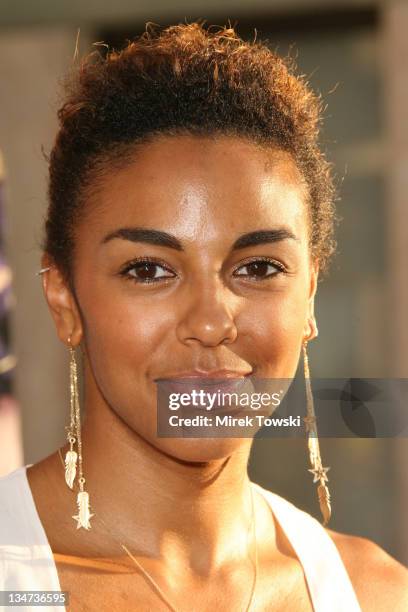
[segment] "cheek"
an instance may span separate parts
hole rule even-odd
[[[168,309],[164,309],[162,304],[151,299],[142,303],[138,300],[121,299],[115,298],[99,301],[93,300],[88,308],[84,308],[85,326],[85,340],[88,356],[96,384],[109,404],[120,412],[133,410],[134,401],[155,404],[155,386],[152,382],[152,388],[146,389],[145,384],[150,372],[155,370],[154,364],[168,358],[169,351],[163,352],[163,340],[172,324],[168,319],[169,315]]]
[[[150,372],[157,373],[157,363],[163,363],[170,351],[163,352],[163,339],[171,326],[161,306],[150,299],[148,304],[142,305],[136,300],[111,299],[104,301],[102,309],[94,300],[88,309],[84,309],[85,325],[85,341],[90,370],[90,384],[107,405],[127,423],[130,428],[138,432],[147,439],[154,440],[156,435],[156,415],[157,389]]]
[[[294,292],[277,294],[270,299],[251,305],[251,309],[241,315],[243,326],[248,330],[247,339],[247,345],[252,361],[256,366],[256,376],[261,377],[293,378],[297,367],[301,340],[303,336],[304,325],[307,313],[307,301],[305,292],[301,290]]]

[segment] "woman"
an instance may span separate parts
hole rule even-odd
[[[208,610],[216,606],[221,610],[407,610],[408,571],[371,541],[331,531],[285,500],[248,481],[247,465],[252,439],[241,437],[162,437],[157,435],[157,387],[160,380],[223,378],[293,378],[304,342],[318,334],[313,307],[319,273],[324,272],[333,249],[333,189],[330,170],[317,144],[320,104],[303,80],[265,46],[241,41],[232,30],[210,31],[192,23],[145,35],[121,52],[87,59],[68,86],[67,100],[59,113],[60,127],[50,159],[49,205],[42,263],[43,289],[59,337],[71,352],[71,417],[66,445],[39,463],[19,469],[0,481],[8,509],[2,513],[3,588],[68,590],[70,610]],[[75,353],[79,346],[84,360],[84,395],[78,400]],[[328,519],[329,495],[321,503]],[[87,412],[81,431],[80,408]],[[319,473],[324,493],[327,474]]]

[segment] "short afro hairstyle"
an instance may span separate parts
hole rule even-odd
[[[232,28],[206,27],[197,22],[164,28],[148,27],[143,34],[120,51],[109,51],[105,56],[98,50],[85,57],[66,79],[63,104],[58,112],[59,128],[49,159],[48,208],[45,223],[44,250],[73,287],[73,258],[76,225],[84,208],[88,188],[96,182],[108,165],[126,163],[137,146],[159,134],[233,135],[286,151],[291,155],[307,184],[310,227],[310,249],[322,272],[326,271],[330,256],[335,252],[334,227],[336,219],[334,204],[335,191],[330,164],[321,149],[319,139],[322,110],[321,98],[312,91],[303,76],[296,76],[293,59],[280,57],[263,42],[244,42]]]

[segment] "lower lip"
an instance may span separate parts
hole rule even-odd
[[[194,390],[198,391],[202,390],[214,393],[218,391],[225,393],[239,392],[240,388],[246,383],[247,377],[244,376],[239,378],[218,378],[220,379],[211,378],[189,377],[177,379],[163,379],[159,381],[162,389],[170,392],[185,393],[190,393]]]
[[[193,391],[200,392],[201,389],[204,393],[215,393],[219,392],[222,394],[243,393],[245,385],[248,382],[249,374],[248,377],[243,376],[239,378],[226,378],[222,379],[193,377],[176,379],[162,379],[161,384],[161,391],[165,394],[165,398],[172,393],[176,393],[180,396],[183,394],[191,395]],[[211,410],[209,410],[204,406],[196,406],[192,405],[184,406],[183,411],[183,416],[210,415],[235,415],[242,414],[244,408],[234,405],[222,406],[216,400]]]

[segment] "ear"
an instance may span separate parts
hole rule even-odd
[[[319,269],[319,265],[317,259],[311,263],[310,272],[309,292],[308,296],[307,319],[304,330],[304,339],[311,340],[318,336],[318,330],[314,312],[314,304],[315,296],[317,289]]]
[[[50,267],[50,269],[42,274],[42,282],[45,298],[54,321],[59,339],[65,344],[69,343],[67,338],[71,337],[71,343],[73,347],[77,346],[80,342],[83,334],[83,329],[80,315],[75,298],[72,292],[60,271],[47,254],[44,254],[41,261],[42,267]]]

